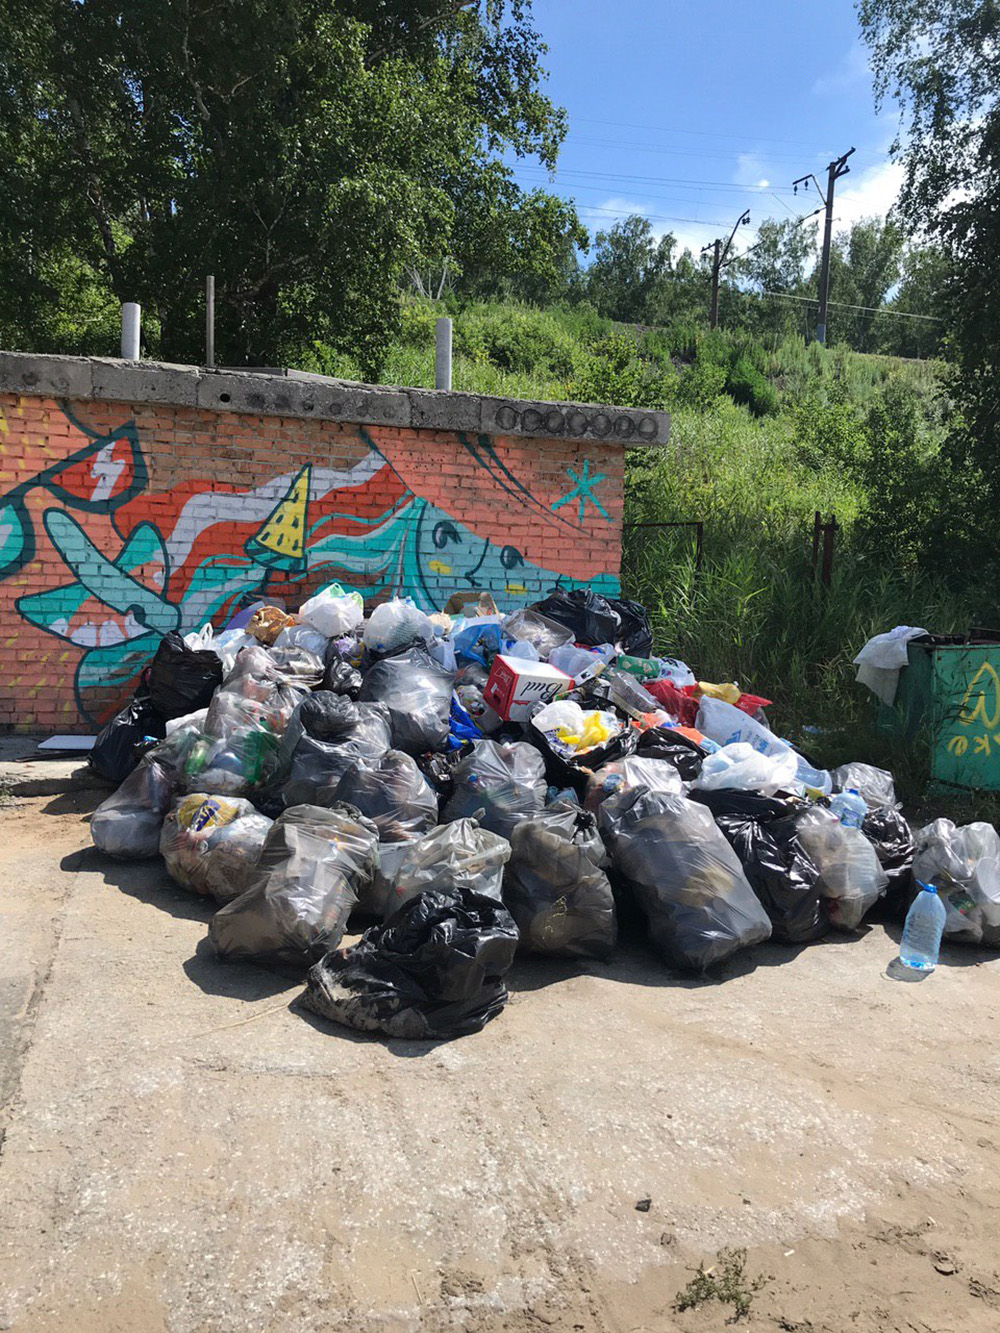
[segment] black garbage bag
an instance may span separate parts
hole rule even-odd
[[[617,640],[625,654],[640,657],[648,657],[652,654],[653,637],[648,613],[643,605],[633,600],[621,598],[609,600],[609,604],[619,615],[621,622],[621,629]]]
[[[99,775],[118,786],[131,774],[147,751],[165,737],[165,718],[156,710],[148,694],[138,693],[102,730],[88,756],[88,763]]]
[[[322,688],[355,701],[358,697],[361,689],[362,679],[361,673],[344,660],[337,659],[326,664]]]
[[[471,752],[474,742],[467,740],[460,743],[457,749],[426,753],[416,757],[418,766],[433,789],[437,793],[440,806],[452,796],[454,789],[454,769],[461,760]]]
[[[330,640],[325,651],[325,673],[321,688],[356,699],[361,686],[362,673],[347,659],[356,653],[358,646],[355,640],[346,637]]]
[[[402,752],[390,749],[371,767],[364,763],[353,763],[339,781],[333,794],[333,803],[348,803],[373,822],[378,830],[380,843],[402,843],[426,833],[437,824],[438,804],[436,795],[412,757]]]
[[[483,828],[509,839],[519,821],[544,809],[546,795],[545,760],[535,747],[523,742],[507,744],[486,740],[474,742],[471,752],[453,768],[454,791],[441,813],[444,821],[475,817]]]
[[[512,854],[504,872],[503,897],[519,929],[520,947],[526,951],[558,956],[608,958],[617,940],[617,926],[614,897],[604,868],[607,858],[594,816],[569,801],[557,801],[540,813],[519,821],[510,838]]]
[[[912,830],[903,815],[892,806],[886,805],[869,811],[862,824],[862,832],[872,845],[889,882],[885,895],[885,908],[893,918],[904,918],[912,901],[914,882],[912,872],[915,848]]]
[[[684,781],[692,782],[699,776],[706,753],[698,743],[675,729],[664,727],[655,727],[642,732],[637,742],[636,753],[639,757],[667,760],[675,766]]]
[[[588,589],[558,590],[545,599],[536,603],[530,608],[569,629],[578,643],[591,646],[607,643],[613,644],[618,640],[621,630],[621,619],[617,610],[608,600]]]
[[[423,647],[414,647],[405,653],[385,658],[369,668],[364,676],[359,696],[361,700],[382,702],[388,707],[391,719],[393,747],[415,756],[440,747],[448,737],[450,730],[450,712],[454,678],[454,673],[441,667]]]
[[[803,847],[797,835],[795,820],[804,805],[796,798],[767,797],[751,791],[722,789],[693,791],[690,797],[707,806],[739,859],[749,884],[762,904],[772,924],[772,938],[779,942],[797,944],[821,938],[830,928],[828,909],[819,891],[819,871]]]
[[[149,674],[149,692],[153,706],[166,721],[208,707],[223,678],[222,662],[216,653],[210,650],[195,650],[188,647],[179,632],[171,631],[163,637],[151,664]]]
[[[371,764],[377,762],[391,746],[392,731],[389,713],[385,705],[356,703],[348,698],[329,691],[316,691],[296,706],[284,735],[279,755],[279,771],[288,772],[282,793],[285,805],[291,807],[301,804],[333,804],[335,790],[342,776],[356,763]]]
[[[634,894],[647,919],[650,940],[672,966],[696,972],[717,964],[741,949],[770,938],[771,923],[747,881],[737,856],[705,806],[675,795],[626,788],[609,796],[600,807],[598,826],[611,855],[614,871]]]
[[[372,880],[377,862],[377,829],[350,807],[331,809],[302,804],[286,811],[269,828],[249,889],[217,911],[210,924],[209,936],[220,957],[242,959],[268,957],[298,963],[316,960],[339,943],[358,895]]]
[[[503,1009],[508,997],[503,978],[514,960],[518,929],[506,908],[496,901],[463,888],[449,893],[425,892],[405,903],[386,923],[368,929],[354,948],[329,953],[310,970],[303,1000],[308,1008],[328,1019],[355,1029],[406,1039],[446,1039],[478,1032]]]

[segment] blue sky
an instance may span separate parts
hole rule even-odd
[[[657,234],[670,231],[693,250],[728,232],[744,207],[751,210],[751,226],[739,229],[739,249],[751,244],[759,220],[802,215],[821,204],[816,194],[793,196],[791,180],[811,171],[824,183],[827,163],[854,145],[850,174],[838,182],[835,230],[871,213],[884,214],[895,200],[901,172],[887,160],[897,121],[892,111],[876,116],[870,75],[852,0],[619,0],[534,0],[535,21],[548,45],[549,94],[568,110],[570,127],[553,182],[537,163],[517,164],[516,175],[524,185],[541,185],[574,199],[591,234],[633,211],[649,217]]]

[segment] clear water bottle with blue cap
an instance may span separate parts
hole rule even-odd
[[[856,788],[850,788],[832,797],[830,804],[830,809],[845,827],[861,828],[868,811],[867,804]]]
[[[920,889],[907,914],[900,949],[900,960],[906,967],[921,971],[932,971],[937,964],[943,930],[947,913],[936,887],[918,881]]]

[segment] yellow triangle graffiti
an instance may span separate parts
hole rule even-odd
[[[958,719],[965,725],[972,725],[978,718],[988,730],[996,729],[1000,722],[1000,677],[991,663],[984,661],[970,683],[964,697]]]

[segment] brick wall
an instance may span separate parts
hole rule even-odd
[[[453,590],[488,589],[503,608],[536,600],[557,584],[618,590],[624,457],[622,442],[540,437],[535,419],[531,436],[287,416],[166,403],[45,396],[39,391],[0,392],[0,637],[3,645],[0,729],[93,732],[131,695],[163,632],[225,624],[242,597],[257,592],[283,599],[289,608],[334,579],[371,599],[406,593],[427,610],[441,608]],[[503,403],[494,416],[511,430],[527,415]],[[606,417],[614,425],[631,431],[631,419]]]

